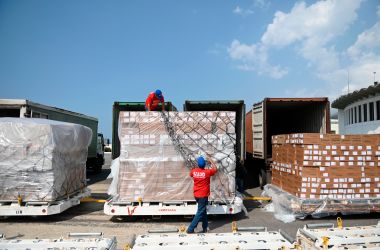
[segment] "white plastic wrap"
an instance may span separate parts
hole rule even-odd
[[[267,211],[274,212],[276,218],[286,223],[293,221],[297,218],[302,219],[311,216],[314,218],[320,218],[328,216],[334,216],[340,213],[344,215],[351,214],[362,214],[374,212],[380,212],[380,198],[372,198],[364,199],[366,198],[350,199],[334,199],[330,198],[320,199],[301,199],[273,185],[269,184],[264,187],[263,196],[267,196],[272,198],[272,202],[266,208]]]
[[[210,200],[227,202],[232,201],[235,196],[235,170],[236,166],[235,145],[236,141],[235,128],[235,112],[173,112],[163,114],[158,112],[121,112],[119,118],[119,137],[121,144],[120,157],[114,161],[111,167],[113,180],[109,189],[108,193],[119,201],[137,201],[141,199],[145,201],[163,201],[194,200],[193,193],[193,181],[189,174],[191,168],[196,166],[195,157],[202,155],[208,155],[219,165],[219,171],[211,180],[211,193]]]
[[[81,125],[43,119],[23,118],[0,118],[0,200],[10,201],[17,200],[19,195],[25,201],[53,201],[76,192],[86,186],[86,170],[87,150],[92,137],[92,133],[91,129]]]
[[[108,179],[112,179],[112,182],[108,189],[108,191],[107,193],[112,196],[115,197],[118,195],[117,183],[119,182],[118,177],[119,179],[119,172],[120,164],[119,157],[118,157],[111,162],[111,172],[107,178]]]

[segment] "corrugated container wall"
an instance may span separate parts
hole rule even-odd
[[[252,110],[246,114],[246,128],[245,126],[246,132],[246,152],[252,154],[253,154],[253,142],[252,125]]]

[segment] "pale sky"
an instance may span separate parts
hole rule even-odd
[[[150,1],[141,0],[119,1],[78,0],[34,1],[0,0],[0,98],[18,98],[67,109],[99,118],[100,130],[106,137],[111,138],[112,107],[113,101],[144,101],[150,91],[160,88],[166,99],[173,102],[181,111],[184,100],[244,100],[248,111],[253,104],[267,97],[297,97],[328,96],[331,102],[340,95],[347,92],[348,77],[351,91],[373,84],[374,72],[380,81],[380,2],[375,0],[281,1],[249,0],[235,1],[203,0],[181,1],[172,0]]]

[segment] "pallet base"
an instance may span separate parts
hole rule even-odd
[[[266,231],[264,232],[245,232],[227,233],[187,234],[169,233],[153,234],[139,235],[136,239],[132,250],[152,250],[156,249],[163,250],[195,250],[193,249],[201,250],[220,249],[218,250],[243,249],[283,249],[293,249],[293,244],[287,241],[279,232]]]
[[[275,213],[278,212],[286,214],[292,214],[297,218],[302,219],[310,215],[315,218],[318,218],[340,214],[346,215],[349,214],[355,214],[376,213],[380,212],[380,198],[356,199],[306,199],[302,199],[295,196],[273,185],[269,184],[264,187],[266,195],[271,197],[275,208]]]
[[[95,249],[102,249],[117,250],[117,242],[115,237],[109,238],[104,238],[101,236],[97,237],[89,236],[83,235],[85,236],[79,236],[65,238],[53,239],[20,239],[14,240],[0,239],[0,249],[16,250],[23,249],[33,250],[48,249]]]
[[[25,202],[20,205],[18,202],[14,202],[0,201],[0,216],[44,216],[62,213],[64,211],[74,206],[79,205],[82,198],[87,197],[91,195],[91,190],[86,188],[79,193],[73,195],[69,198],[52,202]]]
[[[363,248],[368,249],[380,249],[380,224],[378,223],[377,225],[369,226],[345,227],[340,228],[330,227],[312,228],[307,225],[303,229],[299,229],[297,233],[297,241],[302,248],[307,249],[316,250],[320,250],[325,249],[323,245],[328,245],[328,249],[359,249]],[[313,227],[313,224],[309,225]]]
[[[180,201],[176,202],[172,201],[164,202],[143,202],[139,203],[135,202],[127,203],[120,203],[110,200],[105,203],[104,208],[104,213],[108,215],[121,216],[141,216],[139,215],[148,216],[175,215],[194,215],[197,210],[197,206],[196,202],[192,201]],[[233,202],[230,204],[219,204],[215,203],[207,206],[207,214],[236,214],[241,212],[243,208],[243,200],[239,197],[235,197]]]

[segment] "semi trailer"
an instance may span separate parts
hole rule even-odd
[[[246,165],[249,169],[251,165],[256,169],[255,173],[262,176],[260,184],[262,188],[266,183],[266,171],[272,159],[272,145],[271,140],[273,135],[297,133],[330,133],[330,104],[327,97],[319,98],[266,98],[259,102],[255,103],[246,115]]]

